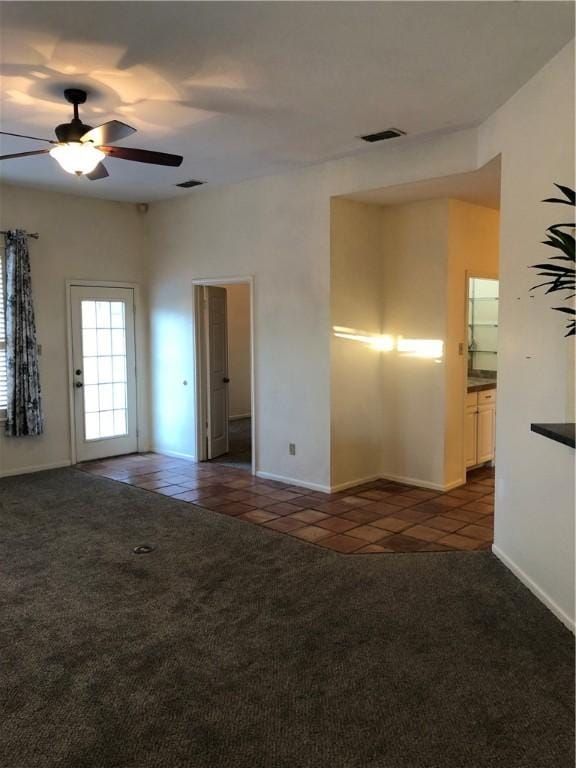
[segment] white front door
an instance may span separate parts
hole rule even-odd
[[[207,388],[208,406],[207,411],[208,459],[215,458],[229,451],[228,414],[228,358],[227,335],[227,297],[225,288],[208,286],[204,290],[205,307],[206,347],[207,371],[208,375]]]
[[[135,452],[137,448],[137,429],[134,312],[134,290],[129,288],[71,286],[72,355],[72,381],[74,404],[76,455],[79,462],[110,456]]]

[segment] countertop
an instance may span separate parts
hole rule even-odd
[[[474,392],[478,392],[496,388],[496,379],[494,379],[483,377],[468,377],[468,381],[467,390],[469,393]]]
[[[555,441],[566,445],[572,448],[576,448],[576,425],[573,423],[536,423],[531,425],[531,431],[539,434]]]

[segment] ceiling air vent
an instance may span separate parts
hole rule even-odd
[[[365,135],[359,138],[369,143],[373,143],[394,138],[405,135],[407,134],[403,131],[395,128],[389,128],[389,129],[376,133]]]
[[[205,184],[205,182],[204,181],[196,180],[189,180],[184,182],[176,184],[175,186],[186,189],[194,187]]]

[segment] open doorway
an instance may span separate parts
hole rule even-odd
[[[465,451],[465,470],[467,477],[472,470],[487,465],[494,465],[496,447],[495,440],[497,372],[499,286],[499,281],[494,274],[487,275],[467,274],[467,321],[468,353],[464,439]]]
[[[196,399],[197,455],[199,461],[208,461],[238,469],[245,469],[255,473],[255,457],[253,391],[253,347],[252,296],[253,282],[251,278],[234,278],[196,281],[194,285],[196,360]]]

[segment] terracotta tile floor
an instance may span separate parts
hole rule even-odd
[[[125,456],[79,465],[80,469],[247,521],[340,553],[385,553],[480,550],[489,548],[493,538],[494,476],[492,468],[481,468],[469,474],[467,484],[446,494],[382,480],[369,483],[334,494],[326,494],[287,484],[259,479],[241,469],[210,463],[197,463],[150,453]]]

